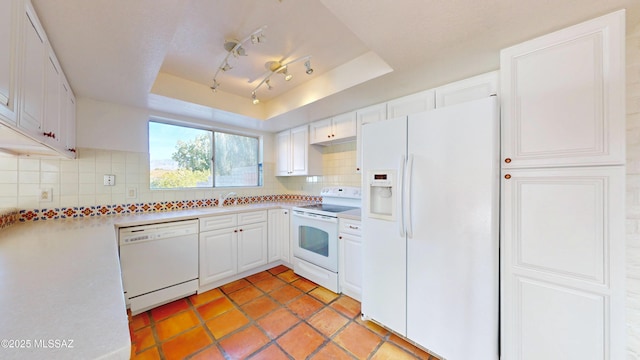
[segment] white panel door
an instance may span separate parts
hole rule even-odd
[[[48,61],[45,54],[45,41],[44,32],[40,29],[33,10],[27,3],[26,12],[22,14],[25,18],[23,26],[24,32],[22,80],[21,103],[21,112],[19,120],[19,127],[24,130],[37,137],[42,137],[42,126],[44,106],[44,84],[45,60]]]
[[[625,102],[624,90],[625,28],[624,11],[619,11],[506,49],[501,52],[501,84],[503,127],[502,132],[502,149],[503,167],[527,167],[581,165],[625,164]]]
[[[0,0],[0,40],[0,121],[6,121],[15,126],[16,120],[16,88],[17,62],[16,51],[18,23],[19,18],[17,14],[20,6],[21,2],[17,0]]]
[[[485,98],[493,95],[497,95],[498,91],[498,85],[499,71],[494,71],[489,73],[483,74],[459,81],[439,87],[435,89],[435,107],[438,108],[449,106],[465,102]]]
[[[308,133],[308,125],[303,126],[291,129],[291,170],[291,175],[308,175],[308,155],[307,151],[309,146]]]
[[[566,359],[624,359],[624,322],[624,166],[619,166],[546,169],[503,169],[502,191],[501,252],[503,359],[510,360],[551,358]]]
[[[225,229],[211,231],[200,233],[199,242],[199,282],[200,286],[229,277],[237,273],[237,261],[238,257],[237,252],[237,241],[238,237],[236,228],[229,228]]]
[[[434,109],[435,107],[435,90],[428,90],[392,100],[387,103],[387,114],[388,118],[394,118],[422,112]]]
[[[333,131],[332,124],[332,118],[327,118],[329,119],[325,119],[312,122],[309,126],[309,132],[310,140],[309,138],[311,144],[322,143],[332,140],[332,135]]]
[[[287,130],[276,134],[276,146],[277,156],[276,154],[277,164],[276,175],[281,176],[285,176],[290,175],[291,161],[291,134],[290,130]]]
[[[335,116],[332,119],[332,140],[338,140],[352,138],[356,137],[356,113],[354,112],[347,113]]]
[[[72,91],[68,83],[65,82],[63,85],[67,91],[66,106],[66,117],[67,121],[65,122],[66,146],[67,151],[71,152],[73,158],[77,158],[76,139],[76,100]]]
[[[450,360],[498,360],[499,268],[498,227],[499,213],[499,129],[498,106],[496,96],[409,116],[408,129],[408,153],[407,178],[411,180],[406,207],[411,208],[407,221],[407,337],[443,358]]]
[[[45,138],[45,142],[55,147],[59,146],[62,137],[61,122],[67,120],[60,117],[63,104],[66,108],[66,97],[63,101],[62,96],[67,94],[62,94],[61,81],[61,71],[52,49],[48,47],[48,55],[45,61],[45,83],[44,106],[43,127]]]
[[[252,224],[239,226],[238,233],[238,272],[241,272],[252,269],[259,266],[267,264],[268,260],[268,245],[267,222],[261,222]]]
[[[362,125],[373,122],[381,121],[387,119],[387,107],[386,103],[383,103],[360,109],[356,111],[356,173],[361,173],[362,165]]]
[[[339,237],[340,249],[340,268],[339,272],[340,286],[342,293],[360,301],[362,292],[362,275],[363,261],[362,238],[356,235],[341,233]]]

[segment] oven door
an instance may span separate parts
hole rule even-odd
[[[334,217],[304,212],[305,211],[293,210],[294,240],[294,256],[336,273],[338,269],[338,258],[337,253],[338,245],[337,241],[338,227],[338,219]]]

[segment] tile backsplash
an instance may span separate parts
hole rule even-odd
[[[286,194],[315,196],[319,194],[322,187],[339,185],[348,186],[360,186],[361,176],[355,173],[356,150],[354,142],[323,147],[324,174],[320,176],[275,177],[275,163],[263,163],[264,185],[259,187],[174,190],[149,190],[149,167],[148,154],[144,153],[82,148],[78,149],[78,160],[52,159],[40,159],[23,156],[0,156],[0,208],[13,208],[25,210],[111,206],[115,204],[140,204],[209,199],[217,199],[220,194],[233,190],[241,197],[247,197]],[[107,174],[115,175],[115,186],[103,186],[103,177]],[[43,190],[51,192],[50,200],[41,200],[40,195]]]

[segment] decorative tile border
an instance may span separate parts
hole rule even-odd
[[[19,221],[19,214],[18,210],[16,210],[12,209],[5,212],[0,213],[0,230],[10,226]]]
[[[1,225],[5,222],[0,219],[0,229],[10,225],[17,221],[24,222],[89,217],[115,215],[120,214],[143,213],[172,211],[211,207],[218,206],[218,199],[202,199],[198,200],[181,200],[145,203],[133,203],[109,205],[104,205],[73,207],[47,208],[43,209],[21,210],[15,214],[16,220],[5,226]],[[283,195],[270,195],[239,197],[237,199],[237,204],[242,205],[273,202],[290,201],[322,202],[321,196],[297,195],[285,194]],[[231,206],[236,199],[227,199],[224,205]]]

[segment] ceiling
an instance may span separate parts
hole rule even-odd
[[[640,25],[640,0],[465,0],[449,1],[427,0],[376,1],[366,0],[67,0],[32,0],[35,8],[76,96],[155,110],[195,118],[268,131],[274,131],[383,101],[499,68],[499,49],[622,8],[627,8],[627,29]],[[212,92],[213,77],[227,55],[223,42],[230,39],[241,40],[262,26],[267,41],[255,44],[250,41],[243,43],[247,56],[229,57],[230,70],[218,72],[219,91]],[[314,73],[308,76],[303,61],[290,64],[288,69],[294,78],[286,83],[280,73],[271,78],[272,91],[264,85],[255,92],[261,104],[252,105],[251,93],[269,72],[265,68],[266,61],[286,62],[309,55]]]

